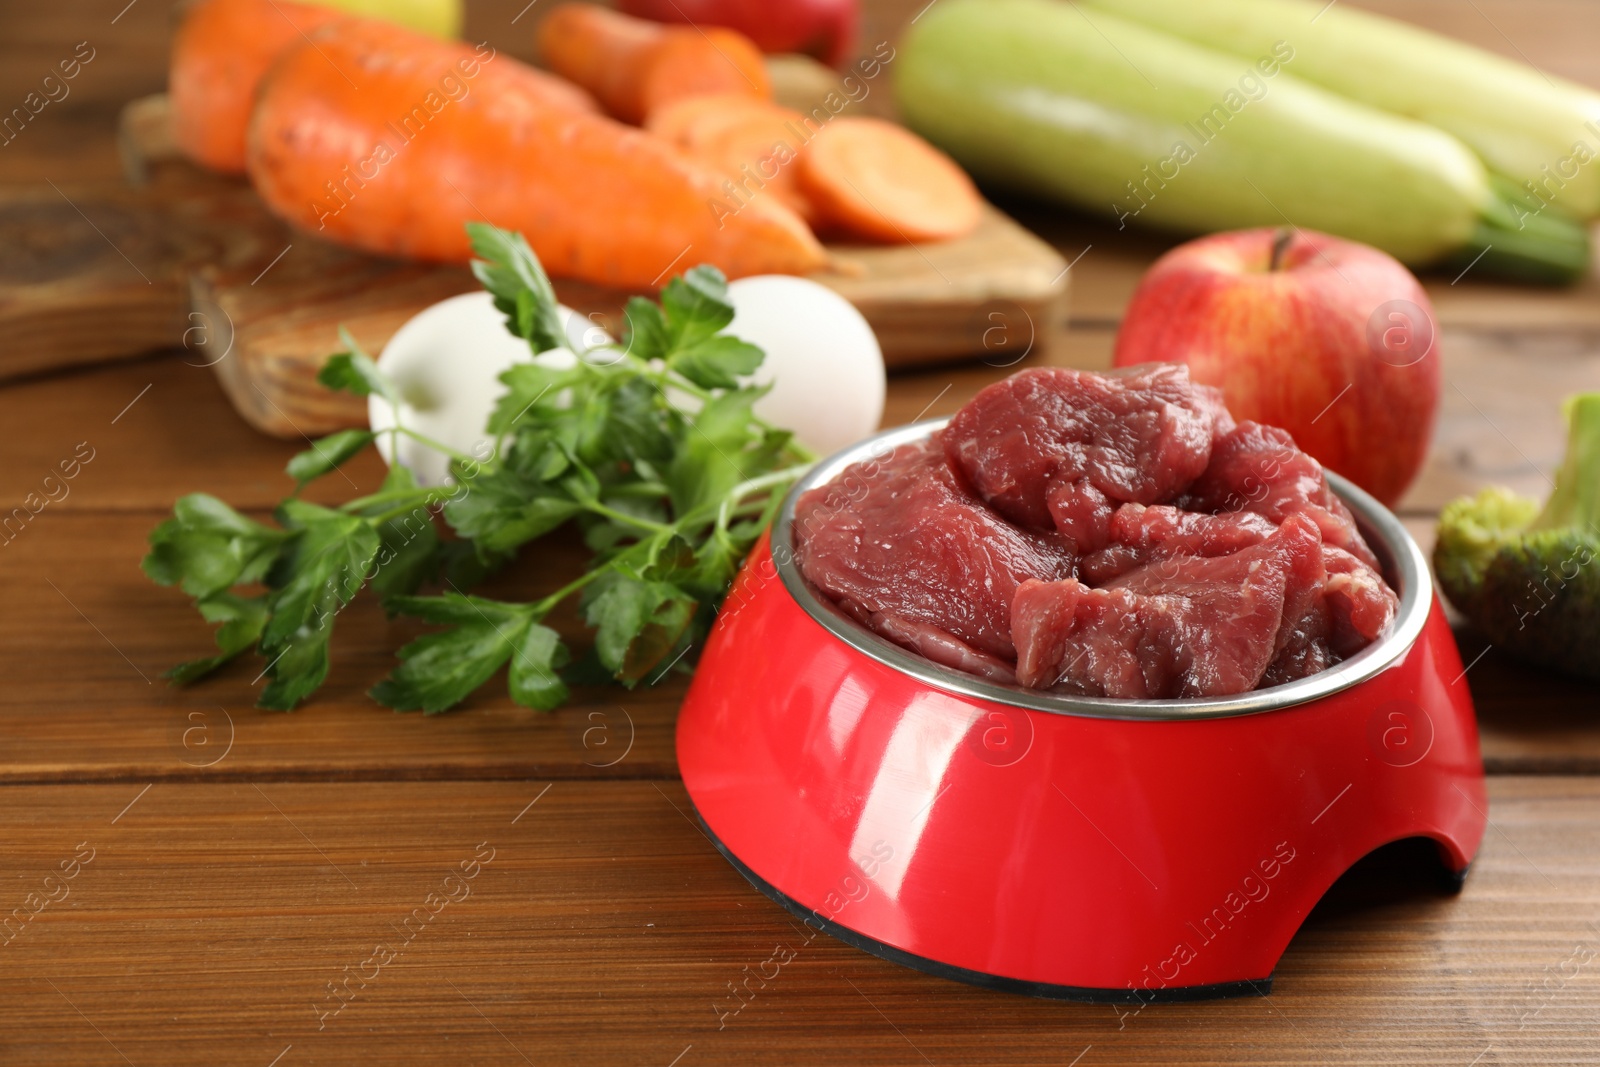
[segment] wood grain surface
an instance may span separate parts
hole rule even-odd
[[[429,718],[388,712],[363,695],[410,631],[361,599],[340,618],[329,686],[299,713],[253,710],[254,664],[184,692],[167,689],[156,674],[208,646],[209,635],[178,593],[153,586],[136,570],[146,534],[181,493],[203,489],[260,514],[287,491],[282,465],[304,442],[263,438],[237,418],[212,371],[214,334],[157,357],[11,382],[0,390],[0,681],[0,912],[34,916],[0,935],[0,1064],[645,1064],[1297,1064],[1352,1063],[1473,1065],[1600,1063],[1600,701],[1593,686],[1529,670],[1460,632],[1490,775],[1491,828],[1462,894],[1439,894],[1426,858],[1403,846],[1372,856],[1336,886],[1288,948],[1270,998],[1124,1009],[1044,1002],[976,990],[896,967],[807,931],[742,881],[701,836],[676,774],[671,736],[682,680],[643,690],[592,689],[552,716],[516,709],[492,685],[460,712]],[[1541,495],[1562,446],[1556,406],[1564,393],[1600,386],[1600,282],[1557,293],[1482,284],[1471,276],[1425,278],[1440,316],[1447,388],[1430,464],[1400,510],[1426,548],[1437,509],[1452,496],[1495,481]],[[0,151],[0,185],[38,202],[121,177],[114,128],[123,103],[161,89],[171,8],[148,0],[0,6],[0,106],[20,99],[55,60],[87,38],[98,51],[71,91]],[[1107,366],[1122,309],[1139,275],[1172,241],[1027,204],[1003,205],[1077,264],[1071,327],[1048,353],[1028,344],[1028,318],[1009,315],[981,361],[894,376],[885,423],[949,413],[985,383],[1025,365]],[[1600,4],[1569,0],[1370,0],[1366,3],[1600,86]],[[467,34],[526,57],[532,42],[523,0],[470,0]],[[798,955],[733,1017],[727,988],[779,943]],[[548,588],[576,559],[572,545],[501,577],[507,596]],[[383,470],[367,455],[313,488],[313,499],[342,499],[375,486]],[[886,40],[926,1],[868,2],[862,40]],[[404,922],[464,862],[493,855],[426,925]],[[377,944],[397,952],[340,1011],[327,986],[371,966]],[[159,328],[153,320],[113,314],[73,325],[78,335]],[[86,447],[92,454],[62,492],[44,479]],[[63,215],[61,256],[95,233]],[[17,262],[15,237],[0,229],[0,275]]]
[[[1600,906],[1600,784],[1591,778],[1497,778],[1490,783],[1493,824],[1464,893],[1452,898],[1430,885],[1431,857],[1403,851],[1376,856],[1325,899],[1282,958],[1271,997],[1134,1009],[1040,1001],[971,988],[900,968],[818,936],[745,884],[701,834],[677,782],[141,783],[0,787],[0,833],[16,876],[5,883],[17,906],[65,859],[94,855],[4,947],[0,991],[10,1025],[0,1032],[0,1060],[11,1063],[254,1065],[355,1063],[854,1064],[1214,1064],[1332,1063],[1529,1064],[1592,1062],[1600,996],[1595,974]],[[782,945],[796,955],[734,1015],[729,989]],[[428,921],[406,921],[433,894],[448,899]]]
[[[137,570],[148,533],[182,493],[205,490],[263,516],[291,487],[281,467],[304,443],[268,441],[244,426],[229,409],[209,371],[175,357],[23,383],[0,391],[0,423],[12,432],[8,463],[0,468],[0,521],[0,581],[15,605],[6,617],[30,622],[8,632],[0,656],[12,664],[13,686],[0,703],[25,699],[37,714],[0,717],[0,780],[35,781],[194,773],[496,778],[673,772],[672,726],[684,683],[674,677],[653,688],[593,690],[551,717],[517,708],[495,682],[456,713],[431,718],[390,713],[364,694],[393,665],[392,651],[419,631],[412,622],[387,620],[373,600],[363,596],[339,616],[331,680],[308,706],[288,715],[253,710],[261,664],[247,656],[202,686],[173,691],[158,678],[161,670],[210,648],[210,631],[179,592],[154,586]],[[1600,739],[1593,686],[1533,671],[1462,633],[1468,683],[1478,704],[1488,767],[1503,772],[1600,773]],[[1483,471],[1473,449],[1506,447],[1506,438],[1464,419],[1457,439],[1443,421],[1430,473],[1412,496],[1409,525],[1425,548],[1431,548],[1431,503],[1495,480],[1508,480],[1537,495],[1559,456],[1559,434],[1550,418],[1557,398],[1516,386],[1517,368],[1510,356],[1494,378],[1472,360],[1450,378],[1506,409],[1499,422],[1522,452],[1542,456],[1545,463]],[[1046,362],[1036,353],[1014,367],[1006,360],[896,379],[885,423],[950,413],[982,385],[1022,366]],[[550,591],[579,566],[581,546],[570,543],[499,575],[486,593],[516,599]],[[371,452],[313,486],[310,498],[333,502],[376,490],[381,464]],[[43,478],[86,444],[94,453],[61,497],[21,523],[11,511],[33,493],[44,496]],[[1075,332],[1085,342],[1054,352],[1051,361],[1101,366],[1107,345]],[[117,745],[85,745],[113,708],[120,728]],[[238,736],[241,752],[224,767],[202,768],[226,737]],[[631,736],[635,747],[629,767],[601,768]]]

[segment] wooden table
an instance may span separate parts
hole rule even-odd
[[[255,436],[230,412],[210,372],[173,355],[10,385],[0,392],[0,511],[7,512],[82,444],[94,453],[69,490],[0,547],[0,912],[34,916],[0,938],[0,1064],[594,1063],[659,1065],[819,1063],[1544,1063],[1600,1061],[1600,704],[1594,688],[1528,671],[1463,636],[1490,775],[1491,827],[1463,894],[1439,896],[1421,859],[1404,848],[1372,857],[1336,887],[1287,950],[1271,998],[1127,1009],[1046,1002],[980,991],[893,966],[809,932],[742,881],[697,830],[675,768],[671,734],[681,683],[638,692],[590,690],[565,710],[542,716],[482,694],[457,713],[431,718],[388,713],[363,696],[409,629],[361,600],[340,619],[331,681],[311,705],[291,715],[253,711],[254,668],[242,663],[211,684],[175,692],[158,680],[160,670],[207,647],[209,634],[181,597],[138,573],[145,535],[180,493],[203,489],[260,510],[285,493],[282,465],[296,446]],[[1434,279],[1449,381],[1434,460],[1401,510],[1421,538],[1443,500],[1492,479],[1538,494],[1559,454],[1558,396],[1600,384],[1600,287],[1553,294]],[[0,152],[0,181],[116,180],[111,131],[121,101],[160,88],[168,12],[154,1],[96,0],[70,5],[9,5],[0,19],[0,103],[8,104],[77,40],[98,50],[73,92]],[[1600,85],[1600,7],[1573,1],[1393,2],[1388,9]],[[1068,343],[1022,364],[1104,365],[1123,302],[1162,241],[1034,210],[1023,215],[1079,260]],[[1010,357],[896,379],[886,421],[948,411],[1009,368]],[[529,20],[512,23],[524,0],[472,6],[468,32],[525,55]],[[729,986],[781,944],[798,955],[753,1002],[725,1020]],[[524,595],[551,585],[563,561],[508,574],[499,592]],[[872,5],[866,37],[882,40],[922,3]],[[474,875],[426,924],[402,922],[463,868]],[[355,490],[370,490],[381,474],[369,457],[344,471]],[[368,976],[344,1003],[328,992],[353,972]]]

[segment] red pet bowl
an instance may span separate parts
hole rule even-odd
[[[1330,483],[1355,515],[1402,601],[1391,634],[1321,674],[1277,687],[1219,699],[1131,700],[1071,697],[995,683],[934,664],[860,627],[815,592],[800,575],[792,551],[793,506],[798,494],[942,425],[923,423],[884,433],[822,463],[792,492],[770,535],[738,577],[701,660],[678,722],[677,753],[684,783],[713,842],[755,886],[818,929],[884,958],[957,980],[1040,996],[1129,1003],[1268,992],[1275,964],[1311,908],[1339,876],[1372,850],[1403,838],[1430,838],[1458,885],[1485,831],[1487,804],[1474,715],[1460,660],[1420,550],[1394,516],[1364,492],[1330,474]]]

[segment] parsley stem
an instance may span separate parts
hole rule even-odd
[[[376,504],[385,503],[389,501],[415,498],[420,499],[436,491],[428,488],[411,487],[399,489],[390,489],[352,500],[340,506],[339,510],[346,513],[354,513]]]
[[[787,450],[808,467],[818,461],[821,457],[795,439],[791,439],[786,446]],[[772,425],[757,417],[756,422],[765,430],[776,429]]]
[[[624,524],[661,533],[668,533],[677,531],[674,526],[645,518],[631,515],[618,511],[596,501],[584,505],[586,510]]]
[[[735,506],[745,497],[760,490],[793,482],[809,470],[812,464],[808,463],[781,469],[740,483],[732,488],[722,501],[717,513],[716,529],[719,534],[726,532]]]
[[[457,450],[417,431],[404,427],[398,426],[394,428],[400,433],[410,437],[425,445],[454,459],[466,463],[480,464],[480,460]]]
[[[535,602],[531,605],[533,617],[537,621],[542,620],[545,615],[562,601],[594,580],[613,569],[613,565],[609,563],[586,572],[582,576]]]
[[[666,485],[658,481],[639,481],[618,483],[605,486],[604,491],[605,495],[613,497],[638,498],[654,500],[670,496],[670,490]]]
[[[420,507],[428,507],[437,499],[444,499],[451,494],[446,493],[438,496],[433,496],[430,490],[430,495],[415,502],[406,504],[369,518],[370,522],[377,524],[415,512]]]

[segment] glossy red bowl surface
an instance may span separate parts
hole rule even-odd
[[[1448,871],[1463,877],[1485,830],[1487,806],[1475,721],[1460,659],[1419,549],[1394,516],[1362,491],[1330,475],[1372,543],[1403,601],[1392,633],[1347,662],[1295,683],[1223,699],[1135,701],[1072,697],[1002,685],[938,666],[869,632],[832,607],[800,577],[791,552],[793,504],[799,493],[939,427],[928,422],[882,434],[821,464],[790,496],[770,538],[747,561],[713,630],[678,721],[680,772],[698,813],[718,847],[756,886],[819,929],[884,957],[961,980],[1043,996],[1132,1002],[1267,992],[1276,963],[1310,909],[1350,865],[1381,845],[1414,836],[1433,840]]]

